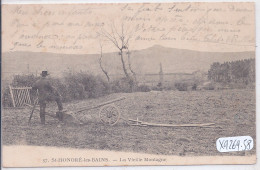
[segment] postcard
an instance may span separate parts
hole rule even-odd
[[[169,165],[239,164],[254,164],[256,160],[256,102],[255,79],[255,4],[251,2],[171,2],[167,3],[114,3],[52,4],[2,4],[2,110],[2,158],[4,167],[95,166]]]

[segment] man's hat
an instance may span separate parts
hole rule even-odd
[[[41,76],[46,77],[48,75],[49,75],[47,71],[42,71]]]

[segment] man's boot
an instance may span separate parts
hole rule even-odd
[[[63,111],[59,111],[57,112],[56,113],[57,118],[58,116],[59,121],[63,121],[64,120],[64,116]]]
[[[41,124],[45,125],[45,113],[46,103],[42,101],[40,103],[40,114]]]
[[[44,114],[40,114],[41,124],[45,125],[45,115]]]
[[[63,123],[64,125],[63,118],[64,120],[64,115],[63,111],[58,111],[57,113],[56,111],[56,116],[57,116],[60,122],[59,123],[57,126],[58,128],[62,127]]]

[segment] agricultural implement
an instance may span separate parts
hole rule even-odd
[[[121,119],[127,123],[128,125],[135,126],[147,126],[168,127],[212,127],[216,124],[214,123],[193,124],[177,124],[179,125],[173,124],[166,124],[150,123],[138,120],[138,117],[136,120],[132,119],[127,119],[121,116],[121,114],[120,110],[115,104],[115,103],[126,99],[125,97],[115,99],[94,106],[88,107],[82,107],[77,110],[72,111],[66,110],[62,111],[64,112],[64,122],[68,122],[68,123],[72,121],[77,122],[80,124],[87,124],[82,119],[78,119],[76,115],[78,115],[82,112],[100,108],[99,111],[99,118],[100,120],[103,124],[112,126],[114,125]],[[35,100],[34,105],[24,104],[28,106],[32,109],[30,114],[29,123],[30,123],[34,111],[41,111],[36,107],[37,103],[37,100]],[[54,118],[58,118],[58,115],[53,114],[48,112],[45,112],[46,115],[51,117]]]
[[[99,119],[100,119],[102,123],[113,126],[114,125],[117,123],[120,118],[120,115],[121,113],[119,109],[114,103],[118,102],[125,99],[125,97],[120,97],[122,98],[119,98],[102,103],[94,106],[88,107],[82,107],[77,110],[72,111],[68,110],[63,110],[64,116],[64,121],[67,122],[74,120],[75,121],[81,123],[79,124],[84,124],[85,122],[75,117],[77,116],[74,116],[82,112],[91,110],[95,109],[100,108],[99,113]],[[32,110],[30,115],[29,122],[30,123],[34,111],[40,111],[37,107],[36,109],[37,101],[38,100],[35,100],[34,105],[24,104],[27,106],[28,106],[33,109]],[[51,117],[54,118],[58,118],[58,117],[57,113],[56,115],[48,112],[45,112],[46,115]]]

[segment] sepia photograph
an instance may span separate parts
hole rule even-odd
[[[237,164],[256,164],[256,105],[255,16],[255,5],[251,2],[172,2],[170,3],[116,3],[52,4],[2,4],[2,63],[1,88],[2,148],[3,167],[91,166],[170,165]]]

